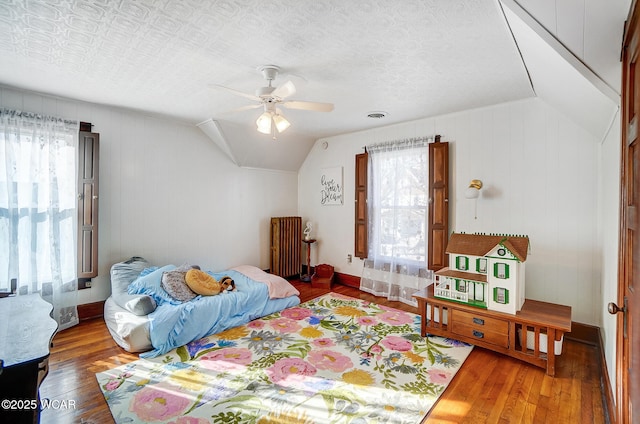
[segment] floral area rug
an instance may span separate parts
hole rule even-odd
[[[420,423],[471,351],[472,346],[449,339],[419,336],[420,316],[338,294],[331,293],[300,305],[199,340],[171,351],[163,357],[144,359],[98,374],[97,379],[116,423],[160,422],[176,424],[234,423]]]

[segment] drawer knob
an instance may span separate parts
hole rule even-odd
[[[473,318],[473,323],[479,325],[484,325],[484,320],[479,318]]]
[[[477,337],[478,338],[483,338],[484,336],[484,334],[483,333],[476,330],[473,330],[473,336]]]

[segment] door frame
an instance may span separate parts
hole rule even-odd
[[[627,55],[630,50],[636,59],[640,56],[640,10],[637,6],[637,1],[633,0],[625,26],[622,44],[622,85],[621,108],[621,138],[620,209],[618,271],[618,286],[617,303],[618,307],[624,307],[625,301],[628,276],[627,271],[632,260],[629,255],[627,232],[629,217],[627,205],[630,196],[636,199],[640,198],[640,187],[634,186],[633,190],[635,194],[631,195],[629,191],[629,164],[627,152],[629,141],[630,113],[627,100],[629,93],[629,71],[627,67],[628,59]],[[621,424],[627,424],[631,422],[631,415],[629,407],[631,397],[629,368],[630,362],[628,346],[631,342],[629,338],[625,338],[625,317],[629,322],[631,318],[629,312],[617,313],[616,326],[616,404],[614,422]],[[640,104],[639,99],[634,99],[635,129],[634,141],[638,139],[638,126],[640,119]],[[639,312],[631,310],[635,315]],[[640,410],[635,412],[640,416]],[[634,97],[634,92],[629,94]]]

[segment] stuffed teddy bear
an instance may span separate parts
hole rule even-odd
[[[185,281],[187,285],[194,293],[210,296],[219,294],[227,290],[231,291],[235,290],[235,281],[228,276],[222,277],[219,282],[213,277],[207,273],[199,269],[189,269],[185,275]]]

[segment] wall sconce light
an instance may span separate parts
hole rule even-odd
[[[479,196],[480,190],[483,185],[481,180],[473,179],[470,183],[464,194],[465,198],[475,200],[474,205],[475,206],[474,213],[474,219],[477,219],[477,200]]]
[[[481,180],[473,179],[470,183],[468,187],[465,192],[465,198],[470,199],[477,199],[479,196],[480,189],[481,189],[483,185]]]

